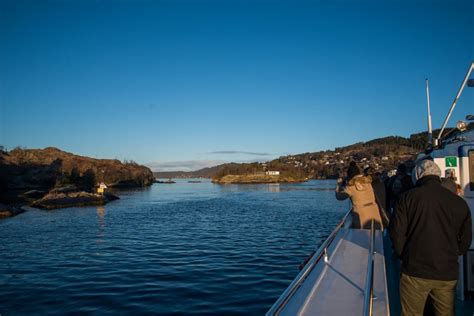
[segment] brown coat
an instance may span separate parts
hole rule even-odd
[[[357,175],[349,181],[347,186],[343,188],[338,186],[336,189],[336,198],[339,200],[350,198],[353,206],[352,224],[352,228],[359,228],[370,229],[370,223],[371,219],[375,220],[376,228],[381,228],[381,219],[379,211],[371,184],[372,181],[370,177],[359,175]]]

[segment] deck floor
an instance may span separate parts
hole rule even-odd
[[[282,311],[280,315],[359,315],[363,314],[364,293],[367,271],[367,265],[370,231],[366,230],[342,229],[329,249],[329,258],[328,262],[321,260],[317,265]],[[374,315],[389,315],[389,310],[382,233],[378,230],[376,233],[374,271]]]

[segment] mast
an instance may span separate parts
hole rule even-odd
[[[430,98],[429,87],[429,83],[428,79],[425,79],[426,84],[427,104],[427,112],[428,118],[427,116],[428,122],[427,120],[428,126],[428,143],[430,148],[434,147],[433,146],[433,141],[432,124],[430,106]]]
[[[466,84],[469,80],[469,77],[471,73],[474,68],[474,61],[473,61],[470,66],[465,77],[457,94],[446,117],[444,121],[441,129],[436,140],[437,145],[440,141],[443,133],[448,121],[449,120],[458,100]]]

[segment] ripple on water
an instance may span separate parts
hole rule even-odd
[[[343,213],[347,204],[335,202],[333,193],[326,189],[334,186],[333,182],[314,182],[292,185],[280,185],[279,193],[268,186],[219,186],[206,182],[191,185],[179,181],[175,185],[167,187],[156,185],[149,189],[123,193],[123,198],[102,208],[93,207],[64,209],[51,212],[32,210],[9,220],[0,221],[0,258],[0,299],[0,314],[75,314],[79,313],[122,314],[168,314],[261,315],[266,311],[297,274],[299,265],[328,235]]]

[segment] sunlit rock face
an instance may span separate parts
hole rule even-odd
[[[48,190],[58,185],[71,183],[89,188],[97,182],[103,182],[110,187],[138,187],[151,185],[154,179],[152,172],[149,168],[137,164],[133,162],[123,163],[114,159],[96,159],[72,154],[52,147],[42,149],[15,149],[9,152],[0,151],[0,193],[13,190],[25,192],[31,190]]]

